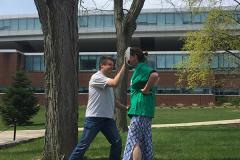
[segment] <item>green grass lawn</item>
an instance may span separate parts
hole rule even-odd
[[[154,160],[240,160],[240,137],[239,139],[240,132],[240,128],[232,125],[213,125],[215,126],[189,127],[171,128],[167,128],[153,129]],[[44,140],[41,138],[25,144],[21,144],[14,147],[3,149],[0,150],[0,160],[24,160],[39,159],[42,153]],[[101,133],[96,138],[91,145],[89,149],[86,153],[86,157],[90,160],[107,160],[108,155],[110,146],[107,141]],[[126,140],[126,133],[122,133],[121,136],[122,136],[123,144],[125,144]]]
[[[232,108],[223,108],[217,107],[219,108],[185,108],[181,109],[163,108],[157,108],[155,113],[155,117],[153,120],[153,124],[166,124],[177,123],[192,122],[203,121],[220,120],[235,119],[239,119],[240,117],[240,109]],[[41,107],[41,108],[37,115],[33,117],[32,122],[33,120],[33,125],[23,126],[18,126],[17,128],[18,130],[23,129],[43,129],[44,127],[45,115],[45,111],[44,107]],[[84,107],[80,107],[79,110],[79,117],[78,122],[79,128],[83,126],[84,119],[85,109]],[[0,131],[2,131],[9,127],[7,127],[3,125],[2,120],[0,120]]]

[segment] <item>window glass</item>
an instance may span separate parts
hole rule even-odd
[[[0,30],[2,30],[4,25],[3,20],[0,20]]]
[[[218,63],[219,59],[218,61],[218,55],[214,55],[212,61],[212,68],[216,69],[217,67],[218,69]]]
[[[16,30],[14,31],[18,30],[18,19],[11,19],[11,23],[10,30]]]
[[[157,25],[165,25],[165,14],[161,13],[158,13],[157,16]]]
[[[219,68],[221,68],[221,70],[224,66],[224,59],[222,58],[224,58],[223,55],[224,54],[218,54]]]
[[[156,24],[157,22],[157,15],[154,13],[150,13],[152,14],[147,14],[147,23],[150,24]]]
[[[82,55],[81,57],[80,55],[80,63],[79,61],[80,65],[80,70],[96,70],[96,68],[97,56],[95,56],[89,55],[91,56],[86,55]]]
[[[157,58],[157,67],[158,69],[162,69],[166,68],[165,62],[166,60],[165,59],[165,55],[158,55]]]
[[[32,71],[33,68],[32,67],[33,59],[32,61],[33,57],[34,56],[26,56],[25,61],[25,69],[28,71]]]
[[[103,16],[99,15],[97,15],[96,18],[96,27],[103,27]]]
[[[88,17],[86,16],[80,16],[78,20],[80,21],[78,22],[80,27],[87,27],[88,25]]]
[[[238,60],[235,56],[229,55],[229,66],[230,68],[234,68],[238,67],[239,59]]]
[[[171,69],[169,68],[173,68],[174,63],[174,59],[173,55],[166,55],[166,68]]]
[[[19,30],[26,30],[27,28],[27,20],[25,19],[19,19]]]
[[[45,71],[45,66],[44,59],[44,55],[42,55],[41,58],[41,71]]]
[[[3,30],[9,30],[10,28],[10,20],[8,19],[4,20],[3,21]]]
[[[38,18],[34,18],[35,29],[37,30],[41,30],[41,24],[39,19]]]
[[[182,62],[182,55],[174,55],[174,68],[176,68],[178,64]]]
[[[191,13],[187,12],[189,13],[183,13],[183,24],[191,24],[192,22],[192,17]]]
[[[195,13],[197,14],[193,14],[192,17],[192,23],[197,24],[201,24],[201,14]]]
[[[92,15],[88,17],[88,27],[95,27],[95,16],[92,16]]]
[[[201,12],[201,21],[203,24],[206,20],[208,16],[208,13],[207,12],[203,12],[202,14]]]
[[[34,56],[33,59],[34,57],[33,62],[33,71],[41,71],[41,56]]]
[[[224,54],[224,68],[228,68],[229,66],[229,55],[228,54]]]
[[[147,23],[147,15],[145,14],[140,14],[137,19],[137,23],[140,25],[146,25]]]
[[[173,13],[166,13],[165,16],[165,24],[175,24],[175,14]]]
[[[27,29],[30,30],[34,30],[34,19],[32,18],[28,18],[27,21]]]
[[[175,24],[180,24],[178,25],[183,24],[183,13],[178,12],[176,13],[175,14]]]
[[[104,18],[104,27],[112,27],[113,25],[113,16],[111,15],[105,15]]]
[[[45,70],[44,63],[43,55],[32,55],[30,56],[26,56],[25,61],[25,70],[28,71],[43,71]]]

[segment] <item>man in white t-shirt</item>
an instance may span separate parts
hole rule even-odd
[[[100,69],[97,73],[93,74],[89,82],[89,97],[87,107],[83,133],[80,141],[73,151],[69,159],[70,160],[79,160],[83,159],[84,154],[97,134],[101,131],[111,145],[109,160],[120,160],[122,145],[121,138],[117,129],[116,124],[113,118],[114,116],[114,110],[115,102],[114,98],[113,87],[116,87],[119,82],[120,78],[124,72],[125,68],[125,62],[117,75],[113,78],[109,78],[111,76],[114,65],[114,61],[111,57],[103,56],[100,59],[99,65]]]

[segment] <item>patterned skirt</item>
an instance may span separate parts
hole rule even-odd
[[[132,160],[132,153],[135,145],[138,144],[139,144],[141,151],[142,154],[142,158],[145,160],[153,160],[153,154],[152,139],[151,122],[151,118],[139,116],[133,116],[130,123],[127,140],[124,152],[123,159],[124,160]]]

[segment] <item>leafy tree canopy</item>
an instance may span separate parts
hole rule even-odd
[[[239,24],[233,11],[229,11],[218,8],[213,8],[209,13],[207,19],[204,24],[202,29],[198,31],[194,32],[189,32],[186,37],[184,46],[182,50],[188,51],[189,56],[187,60],[178,65],[178,72],[179,80],[177,84],[187,86],[191,88],[198,86],[211,86],[215,83],[213,76],[214,71],[211,66],[214,58],[214,54],[218,54],[220,50],[220,52],[225,52],[230,55],[235,62],[234,62],[239,68],[240,56],[232,50],[239,51],[240,47],[240,38],[238,32]],[[231,58],[228,60],[231,61]]]

